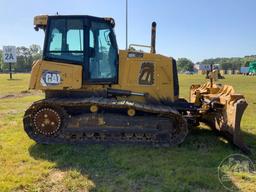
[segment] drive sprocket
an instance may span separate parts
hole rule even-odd
[[[57,111],[51,108],[47,107],[44,107],[37,111],[33,117],[33,124],[36,130],[40,133],[47,136],[55,134],[60,128],[61,126],[61,120],[62,122],[61,116]]]

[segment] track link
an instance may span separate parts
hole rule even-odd
[[[125,100],[119,100],[107,98],[91,97],[89,98],[75,99],[51,98],[38,101],[32,104],[30,108],[25,113],[23,121],[25,130],[31,139],[35,140],[38,143],[48,144],[63,143],[122,143],[149,144],[165,146],[174,146],[183,142],[188,132],[188,128],[186,120],[174,109],[170,107],[161,105],[142,104]],[[124,122],[128,121],[127,124],[130,124],[129,119],[135,122],[134,125],[128,126],[121,126],[117,127],[113,125],[102,126],[97,122],[96,124],[88,125],[85,127],[74,128],[70,122],[72,119],[77,117],[70,112],[70,109],[81,109],[79,110],[89,109],[91,105],[97,106],[105,112],[92,113],[90,112],[85,112],[81,115],[84,116],[81,121],[86,121],[91,122],[90,117],[94,119],[100,117],[104,118],[108,121],[113,122],[117,121],[122,122],[122,118],[124,118]],[[44,109],[50,109],[57,113],[61,119],[60,128],[51,134],[42,134],[44,131],[38,131],[38,127],[35,122],[35,114],[38,114],[38,111],[44,111]],[[118,112],[112,112],[113,119],[108,113],[109,110],[118,110],[125,111],[129,109],[133,109],[140,114],[140,117],[128,117],[128,115],[121,114]],[[137,125],[135,119],[138,118]],[[139,123],[141,122],[148,122],[146,123]]]

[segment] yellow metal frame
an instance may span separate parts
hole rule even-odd
[[[129,90],[134,92],[138,92],[147,93],[152,97],[159,100],[164,99],[175,100],[174,94],[173,71],[173,67],[172,60],[168,58],[161,55],[149,53],[143,53],[143,57],[133,58],[128,58],[128,51],[119,51],[119,80],[118,84],[112,85],[112,88],[118,89]],[[101,90],[107,87],[106,85],[88,85],[86,84],[82,85],[82,66],[80,65],[60,63],[61,62],[53,62],[41,60],[36,62],[33,66],[29,88],[31,89],[44,90],[73,90],[96,91]],[[140,74],[142,63],[147,62],[153,63],[154,67],[153,77],[155,82],[151,85],[144,85],[140,84],[138,79]],[[45,71],[54,72],[59,72],[61,79],[61,83],[57,85],[51,86],[43,86],[41,82],[42,76]],[[129,99],[135,100],[139,100],[143,99],[142,97],[134,96]]]

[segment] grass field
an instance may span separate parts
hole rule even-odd
[[[240,153],[240,151],[229,144],[210,130],[206,128],[198,128],[192,130],[184,143],[178,147],[170,148],[152,148],[144,146],[135,146],[119,145],[109,146],[95,145],[79,146],[57,145],[40,145],[29,139],[23,130],[22,117],[25,109],[34,101],[44,97],[38,93],[31,95],[27,94],[23,98],[20,92],[25,90],[28,84],[29,74],[14,74],[16,80],[8,81],[8,75],[0,74],[0,191],[52,191],[56,192],[61,191],[101,191],[103,192],[114,191],[120,192],[125,191],[135,192],[166,191],[196,191],[200,192],[217,191],[226,191],[219,182],[217,168],[223,158],[234,153]],[[249,104],[242,121],[242,128],[245,134],[245,140],[252,150],[253,154],[249,157],[255,161],[256,147],[256,77],[234,76],[226,76],[226,80],[221,80],[221,83],[225,83],[233,85],[237,91],[245,95]],[[251,174],[241,174],[232,180],[238,191],[256,191],[256,176]],[[180,75],[180,85],[181,97],[187,97],[189,86],[193,83],[201,83],[205,81],[204,76],[194,75]]]

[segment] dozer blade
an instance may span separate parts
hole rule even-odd
[[[250,153],[250,151],[243,141],[240,125],[241,120],[244,112],[248,104],[247,103],[243,95],[239,94],[236,94],[234,88],[228,85],[223,85],[206,83],[202,85],[192,85],[190,89],[190,101],[200,106],[201,106],[200,117],[200,121],[205,123],[213,129],[218,131],[226,137],[230,141],[244,152],[246,153]]]

